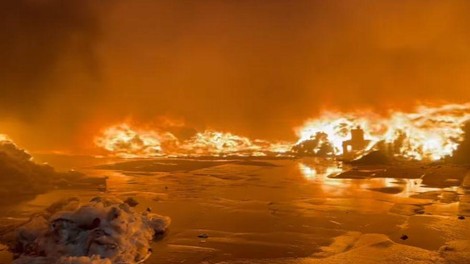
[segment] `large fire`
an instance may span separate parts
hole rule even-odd
[[[411,113],[396,111],[390,112],[386,117],[369,112],[355,112],[351,113],[331,112],[324,112],[320,118],[309,120],[302,126],[296,129],[299,139],[298,144],[311,142],[314,153],[320,151],[325,145],[330,147],[332,153],[342,156],[347,149],[344,143],[350,141],[350,132],[360,127],[364,134],[363,148],[364,152],[374,147],[385,149],[395,155],[410,159],[423,160],[437,160],[447,156],[451,156],[462,139],[463,133],[462,127],[470,118],[470,104],[449,104],[437,107],[421,106]]]
[[[261,151],[265,149],[269,148],[269,142],[266,142],[258,140],[252,140],[246,137],[243,137],[229,133],[208,130],[203,132],[198,133],[181,145],[181,149],[188,153],[194,153],[203,155],[206,154],[220,154],[229,153],[250,154],[250,153],[254,154],[258,153],[262,155]]]
[[[175,136],[168,132],[162,132],[154,130],[150,130],[131,128],[127,123],[121,124],[109,127],[104,130],[101,136],[95,138],[95,144],[100,147],[118,156],[126,158],[141,157],[162,156],[164,153],[162,147],[165,144],[177,142],[177,140]]]
[[[161,129],[143,129],[124,123],[105,128],[95,140],[97,145],[114,155],[122,157],[147,157],[179,155],[202,156],[226,156],[230,155],[245,156],[288,155],[294,154],[309,155],[346,156],[356,156],[372,149],[380,149],[391,155],[416,160],[437,160],[451,155],[457,148],[463,136],[463,124],[470,119],[470,104],[449,104],[436,107],[424,106],[419,106],[412,112],[391,111],[385,116],[365,111],[345,112],[324,112],[317,118],[308,120],[301,126],[295,129],[299,139],[296,143],[276,142],[248,138],[231,133],[208,130],[197,132],[189,138],[180,139],[172,133]]]
[[[196,133],[188,139],[179,139],[169,131],[152,130],[135,128],[126,123],[123,123],[106,128],[101,135],[95,138],[96,145],[117,156],[126,158],[166,156],[226,156],[230,155],[243,156],[264,156],[270,154],[290,151],[291,144],[273,143],[263,140],[254,140],[241,136],[226,132],[221,132],[210,130]]]

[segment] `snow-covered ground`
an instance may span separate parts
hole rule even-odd
[[[172,222],[169,232],[163,240],[151,244],[153,253],[146,263],[407,263],[436,263],[448,261],[462,263],[470,261],[470,218],[459,217],[468,215],[470,194],[464,187],[452,185],[425,187],[420,179],[363,177],[359,178],[333,178],[343,169],[332,161],[307,159],[303,160],[225,161],[205,161],[151,160],[80,170],[87,175],[108,177],[106,190],[79,190],[65,192],[60,189],[52,190],[29,200],[5,206],[0,215],[0,223],[16,222],[34,212],[42,210],[66,194],[79,197],[85,201],[96,195],[114,197],[123,200],[131,197],[139,203],[134,209],[141,212],[148,208],[162,215],[171,217]],[[372,167],[367,173],[381,169]],[[0,251],[7,259],[5,251]]]

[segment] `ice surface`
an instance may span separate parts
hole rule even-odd
[[[139,203],[132,209],[140,212],[150,208],[175,220],[171,226],[172,231],[161,241],[151,244],[154,253],[144,263],[267,263],[271,264],[318,263],[447,263],[469,263],[470,241],[469,214],[470,194],[467,189],[443,184],[446,178],[464,178],[467,174],[467,167],[441,164],[406,163],[398,166],[376,165],[359,166],[353,173],[365,173],[364,179],[335,177],[337,173],[350,168],[329,160],[305,158],[301,160],[264,160],[269,163],[227,160],[204,164],[199,160],[144,160],[103,169],[86,168],[81,171],[88,176],[108,176],[106,194],[134,204],[130,196]],[[37,196],[33,200],[9,207],[0,207],[4,213],[3,224],[17,223],[24,216],[45,208],[69,191],[58,189]],[[22,254],[23,263],[93,263],[91,257],[48,258]],[[74,211],[81,206],[79,200],[73,199],[56,205],[44,213],[51,214],[58,211]],[[103,193],[87,190],[74,190],[73,195],[85,201]],[[11,263],[11,257],[2,259],[0,254],[0,263]],[[408,235],[408,240],[400,240],[401,235]],[[105,260],[95,257],[95,264]],[[199,238],[200,234],[207,234],[209,238]],[[424,185],[424,181],[432,183],[432,187]],[[399,194],[389,190],[402,190]],[[38,220],[37,225],[44,224]]]
[[[449,246],[437,252],[406,245],[399,244],[391,240],[385,234],[363,234],[356,232],[348,232],[343,235],[336,237],[331,245],[326,247],[322,247],[322,251],[311,257],[303,258],[296,258],[260,260],[244,260],[221,262],[217,264],[281,264],[286,264],[349,263],[430,263],[448,263],[449,258],[444,258],[444,254],[451,255],[456,262],[449,263],[468,263],[468,254],[465,253],[469,245],[468,241],[457,241],[449,244]]]

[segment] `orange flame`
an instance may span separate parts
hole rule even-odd
[[[186,140],[180,140],[170,132],[164,132],[156,130],[138,129],[131,127],[128,123],[123,123],[106,128],[101,135],[95,138],[95,144],[114,155],[125,158],[150,157],[169,155],[212,156],[224,156],[228,155],[245,156],[264,156],[273,153],[285,152],[290,149],[291,144],[278,143],[274,144],[263,140],[252,140],[246,137],[235,135],[231,133],[208,130],[198,133]]]
[[[218,154],[230,153],[245,152],[254,152],[262,150],[262,147],[254,142],[248,138],[235,135],[227,133],[208,130],[201,133],[198,133],[182,145],[182,149],[183,149],[189,152],[193,152],[197,154],[205,154],[209,153]]]
[[[127,123],[122,124],[116,125],[106,128],[101,135],[95,138],[95,144],[104,149],[117,156],[125,158],[144,157],[159,156],[163,155],[162,144],[170,142],[178,142],[175,136],[168,132],[160,132],[152,130],[135,129],[130,127]]]
[[[323,146],[328,145],[327,152],[337,156],[343,154],[343,143],[351,139],[351,131],[358,126],[364,130],[364,152],[376,148],[386,148],[394,155],[409,159],[422,160],[437,160],[447,156],[451,156],[463,138],[462,125],[470,119],[470,104],[448,104],[436,107],[424,106],[417,107],[415,111],[410,113],[394,111],[385,116],[379,115],[371,112],[359,111],[347,113],[339,112],[324,112],[319,118],[307,120],[302,127],[295,128],[299,139],[296,144],[283,142],[271,142],[264,140],[252,139],[227,132],[221,132],[210,130],[199,132],[187,139],[181,140],[171,133],[160,129],[144,129],[131,126],[127,123],[123,123],[106,128],[95,140],[95,144],[114,155],[128,158],[176,155],[205,156],[225,156],[229,155],[248,156],[282,155],[289,154],[292,147],[308,141],[314,142],[314,152],[320,151]]]
[[[393,144],[396,149],[395,154],[409,159],[424,160],[437,160],[447,156],[451,156],[462,139],[463,134],[462,125],[470,119],[470,104],[450,104],[437,107],[419,106],[414,113],[391,112],[386,118],[373,113],[367,112],[344,113],[338,112],[324,112],[320,118],[309,120],[301,127],[295,129],[300,139],[298,143],[311,139],[319,133],[325,133],[328,141],[332,146],[336,155],[343,155],[343,142],[350,139],[349,133],[355,126],[363,128],[366,139],[371,140],[365,150],[372,148],[381,142],[388,144]]]

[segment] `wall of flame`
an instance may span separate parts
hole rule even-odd
[[[124,157],[149,157],[175,155],[191,155],[198,156],[229,155],[252,156],[279,155],[288,153],[293,146],[310,139],[320,132],[326,134],[328,143],[332,145],[335,155],[343,154],[342,146],[343,142],[350,139],[350,130],[359,126],[364,130],[366,139],[371,141],[366,149],[371,149],[381,142],[389,144],[395,144],[399,146],[395,154],[407,159],[424,160],[437,160],[453,154],[463,137],[462,125],[470,119],[470,104],[447,104],[435,107],[420,105],[412,112],[390,111],[386,116],[367,111],[341,112],[323,112],[318,117],[309,119],[294,129],[298,138],[298,142],[273,142],[265,140],[253,139],[228,132],[209,130],[198,132],[188,139],[180,139],[171,132],[158,129],[145,129],[125,123],[118,124],[105,128],[95,139],[95,144],[99,147],[105,149],[109,154]]]

